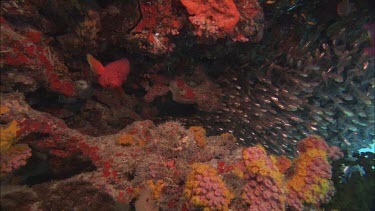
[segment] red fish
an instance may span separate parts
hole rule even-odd
[[[98,81],[101,86],[111,88],[120,88],[127,79],[127,77],[130,72],[130,64],[128,59],[124,58],[115,61],[108,64],[104,67],[101,62],[96,59],[91,55],[87,53],[87,60],[90,66],[91,70],[95,72],[98,76]]]

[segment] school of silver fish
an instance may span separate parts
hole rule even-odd
[[[250,69],[245,65],[217,82],[224,91],[223,98],[223,107],[220,111],[213,113],[200,113],[191,118],[179,119],[189,125],[201,125],[214,134],[226,132],[233,133],[242,144],[247,145],[261,144],[274,153],[294,156],[297,151],[294,146],[298,141],[310,135],[318,135],[322,137],[331,145],[335,145],[353,152],[361,148],[367,147],[374,141],[375,119],[374,109],[375,89],[374,59],[359,49],[363,37],[352,43],[345,42],[344,35],[338,35],[330,44],[322,43],[312,54],[309,41],[299,47],[291,47],[286,56],[273,60],[259,68]]]

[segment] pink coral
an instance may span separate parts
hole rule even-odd
[[[250,204],[250,210],[285,210],[285,192],[283,186],[283,177],[281,173],[276,166],[268,156],[263,148],[259,146],[251,147],[243,150],[243,161],[246,168],[244,174],[244,178],[248,181],[244,187],[242,197],[246,202]]]
[[[222,180],[217,174],[216,170],[208,165],[199,163],[192,166],[192,172],[188,176],[185,189],[185,196],[187,196],[189,205],[196,208],[202,207],[206,210],[227,210],[231,199],[233,197],[225,185]]]
[[[285,205],[281,202],[283,194],[280,189],[271,177],[266,177],[258,176],[257,180],[252,180],[246,184],[243,190],[243,197],[246,201],[250,203],[250,210],[283,210]]]

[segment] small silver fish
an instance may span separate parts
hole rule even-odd
[[[367,126],[367,124],[363,122],[356,118],[352,118],[351,121],[355,124],[365,127]]]
[[[334,73],[329,73],[327,76],[327,77],[332,79],[337,82],[340,83],[344,81],[344,79],[341,75]]]
[[[348,94],[342,93],[340,93],[339,96],[343,99],[347,101],[352,101],[353,100],[353,96]]]
[[[353,117],[354,115],[354,113],[347,108],[341,105],[336,103],[337,104],[335,104],[337,108],[345,114],[345,115],[349,117]]]
[[[371,99],[365,94],[362,92],[357,88],[356,87],[353,82],[351,82],[352,86],[353,89],[356,94],[357,94],[356,97],[357,98],[361,101],[367,105],[371,105],[372,103]]]

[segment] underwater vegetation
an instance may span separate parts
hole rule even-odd
[[[85,1],[5,0],[0,2],[0,66],[1,70],[0,133],[0,156],[1,210],[58,210],[83,209],[83,205],[92,210],[179,210],[373,210],[374,185],[374,153],[358,154],[358,150],[374,143],[375,127],[375,77],[374,40],[375,20],[372,1],[342,0],[275,0],[161,0],[157,1],[137,0],[91,0]]]

